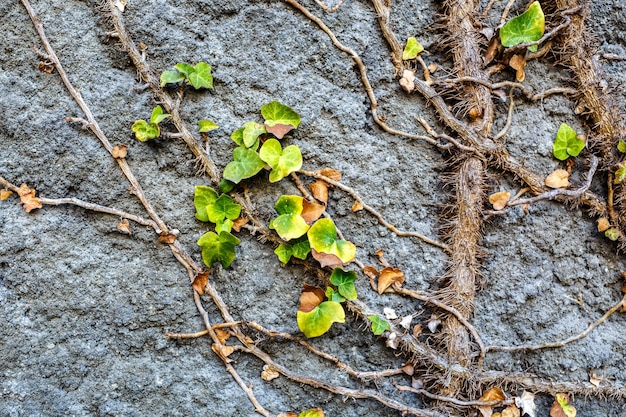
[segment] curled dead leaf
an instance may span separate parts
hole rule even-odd
[[[387,267],[391,267],[391,266],[386,260],[384,257],[384,253],[382,249],[380,249],[373,253],[379,258],[379,262],[384,266]]]
[[[431,333],[435,333],[437,329],[440,325],[441,324],[441,320],[437,317],[433,315],[430,319],[427,324],[427,326]]]
[[[42,208],[42,204],[40,200],[35,197],[36,191],[33,189],[31,189],[24,183],[20,185],[18,190],[18,194],[24,209],[27,213],[35,209]]]
[[[308,224],[311,224],[319,218],[323,214],[326,207],[324,205],[313,202],[310,202],[304,198],[303,203],[303,210],[301,215]]]
[[[519,409],[515,405],[511,404],[507,408],[503,410],[500,414],[501,417],[521,417],[521,413]],[[495,417],[495,413],[494,416]]]
[[[412,334],[414,338],[416,338],[420,336],[422,332],[422,328],[421,324],[418,324],[414,326],[413,330],[413,334]]]
[[[159,238],[158,237],[158,242],[168,244],[172,244],[177,239],[177,235],[175,233],[161,232]]]
[[[596,387],[599,387],[601,382],[602,382],[603,378],[602,376],[598,376],[598,375],[592,372],[590,374],[590,383]]]
[[[250,220],[246,217],[239,217],[233,221],[232,229],[236,232],[240,232],[243,225],[247,224],[249,221]]]
[[[390,286],[395,285],[401,286],[405,280],[405,275],[400,269],[391,267],[385,267],[380,273],[378,279],[378,283],[377,290],[379,294],[384,293]]]
[[[231,334],[228,330],[220,329],[216,329],[216,335],[221,344],[225,344],[228,339],[230,338]]]
[[[210,273],[210,270],[206,270],[204,271],[199,273],[195,276],[193,281],[192,284],[193,289],[200,295],[204,295],[204,289],[206,286],[208,282],[208,278]]]
[[[1,189],[0,192],[0,201],[3,201],[8,199],[13,193],[12,191],[5,189]]]
[[[437,64],[433,63],[429,65],[428,64],[428,68],[429,72],[433,73],[437,71],[438,67]]]
[[[521,55],[513,55],[509,61],[509,66],[516,70],[516,81],[520,82],[524,81],[525,77],[524,67],[526,66],[526,62],[525,58]]]
[[[497,387],[492,387],[487,389],[479,399],[479,400],[484,402],[499,401],[506,399],[505,395],[501,388]],[[478,406],[479,411],[483,417],[491,417],[493,413],[493,406]]]
[[[525,391],[524,390],[520,397],[515,397],[515,405],[521,409],[521,414],[526,414],[530,417],[536,417],[536,406],[534,402],[535,394]]]
[[[309,185],[309,189],[310,189],[312,194],[316,199],[326,205],[328,201],[328,184],[321,180],[317,180]]]
[[[267,132],[273,134],[276,138],[281,139],[294,128],[292,125],[278,124],[277,124],[273,126],[268,126],[266,122],[265,127]]]
[[[408,70],[404,70],[403,75],[399,82],[401,86],[406,92],[411,93],[415,88],[414,79],[415,81],[415,73],[412,71]]]
[[[406,365],[405,365],[401,368],[404,373],[410,376],[412,376],[413,375],[415,370],[413,365],[407,363]]]
[[[130,228],[130,224],[128,220],[126,219],[122,219],[117,225],[117,229],[121,232],[130,235],[132,234],[132,232]]]
[[[360,201],[355,201],[353,205],[352,206],[351,210],[354,212],[360,211],[363,210],[364,206],[363,205]]]
[[[610,223],[608,219],[604,217],[602,217],[597,220],[597,228],[598,232],[603,232],[609,229],[610,227]]]
[[[363,269],[363,273],[369,277],[369,278],[374,279],[378,276],[378,271],[375,267],[371,266],[365,266]]]
[[[385,344],[386,344],[386,346],[393,349],[397,349],[399,344],[399,338],[398,340],[397,335],[395,332],[391,332],[389,335],[387,340]]]
[[[497,54],[501,46],[499,36],[493,36],[490,40],[486,51],[483,59],[485,64],[486,65],[492,62]]]
[[[234,351],[234,346],[220,345],[214,342],[211,346],[212,350],[223,360],[228,363],[232,362],[231,360],[227,359],[229,355],[233,353]]]
[[[345,265],[337,255],[324,253],[315,251],[317,250],[311,248],[311,254],[320,264],[321,268],[327,267],[327,266],[332,268],[341,267]]]
[[[279,372],[278,372],[270,366],[268,365],[264,365],[263,370],[261,374],[262,379],[266,381],[270,381],[279,377],[280,376]]]
[[[323,168],[325,169],[318,170],[317,173],[337,182],[341,181],[342,176],[341,172],[331,168]]]
[[[469,118],[473,121],[481,117],[482,116],[482,112],[480,108],[476,107],[472,107],[469,111],[468,114]]]
[[[397,314],[394,309],[386,307],[383,309],[383,313],[386,319],[390,320],[394,320],[398,318]]]
[[[38,69],[40,72],[49,74],[53,72],[55,67],[54,67],[53,63],[40,61],[38,64]]]
[[[325,292],[321,288],[304,284],[304,288],[301,294],[300,299],[300,305],[298,310],[304,312],[309,312],[311,311],[320,304],[321,304],[325,297]]]
[[[113,147],[111,153],[114,158],[119,159],[125,158],[127,156],[127,152],[128,146],[123,144],[121,144]]]
[[[551,188],[564,188],[568,187],[570,183],[568,182],[569,175],[568,171],[561,169],[557,169],[546,177],[545,182],[544,180],[545,185]]]
[[[489,196],[489,201],[492,205],[495,210],[501,210],[506,206],[510,199],[510,192],[503,191],[494,193]]]

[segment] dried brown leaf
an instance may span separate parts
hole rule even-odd
[[[231,360],[227,359],[229,355],[233,353],[234,351],[234,347],[232,346],[218,345],[220,344],[213,343],[211,346],[212,350],[223,360],[229,363],[231,362]]]
[[[405,280],[405,275],[400,269],[391,267],[385,267],[380,273],[378,279],[378,283],[377,290],[379,294],[384,293],[386,289],[393,285],[401,286]]]
[[[286,413],[282,413],[277,416],[278,417],[298,417],[298,413],[288,412]]]
[[[230,338],[231,334],[228,330],[220,329],[216,329],[216,331],[215,332],[217,337],[221,344],[225,344],[228,339]]]
[[[240,232],[241,229],[243,225],[247,224],[249,221],[250,220],[246,217],[239,217],[233,221],[232,229],[236,232]]]
[[[488,45],[487,49],[485,53],[484,60],[485,65],[486,65],[492,62],[497,54],[499,50],[501,45],[500,43],[499,36],[496,36],[492,37]]]
[[[326,205],[328,201],[328,184],[321,180],[317,180],[309,185],[309,189],[310,189],[312,194],[316,199]]]
[[[407,92],[410,93],[415,90],[415,85],[414,81],[415,79],[415,75],[414,71],[406,70],[405,71],[404,69],[402,78],[399,81],[400,86]]]
[[[40,72],[49,74],[53,72],[55,67],[54,66],[52,63],[40,61],[38,64],[38,69]]]
[[[535,394],[523,390],[521,397],[515,397],[515,405],[520,408],[521,408],[522,414],[526,414],[530,417],[536,417],[536,406],[534,402]]]
[[[262,379],[266,381],[270,381],[279,377],[281,375],[277,371],[268,365],[264,365],[263,370],[261,374]]]
[[[327,266],[332,268],[344,266],[344,264],[338,256],[331,254],[324,253],[315,251],[317,250],[311,248],[311,254],[320,264],[321,268],[327,267]]]
[[[609,229],[610,227],[610,223],[608,219],[604,217],[602,217],[597,220],[597,228],[598,232],[603,232]]]
[[[371,266],[365,266],[363,269],[363,273],[369,277],[369,278],[374,279],[378,276],[378,271],[375,267]]]
[[[501,417],[521,417],[521,413],[519,409],[514,405],[510,405],[500,413]]]
[[[379,258],[379,262],[384,266],[387,267],[391,267],[391,265],[386,261],[384,257],[384,253],[382,249],[380,249],[373,253]]]
[[[177,239],[177,235],[173,233],[163,232],[161,232],[159,238],[158,237],[158,242],[168,244],[172,244]]]
[[[273,126],[269,126],[265,124],[266,131],[269,133],[273,134],[276,138],[281,139],[294,128],[292,125],[278,124],[277,124]]]
[[[364,209],[364,208],[363,204],[359,201],[357,201],[359,200],[355,201],[351,209],[354,212],[360,211]]]
[[[484,402],[497,401],[503,401],[506,397],[501,388],[497,387],[492,387],[487,389],[479,399],[479,400]],[[479,406],[478,408],[480,412],[483,417],[492,417],[493,411],[493,406]]]
[[[555,400],[550,410],[550,417],[576,417],[576,409],[569,404],[569,398],[567,394],[557,393],[555,396]]]
[[[544,180],[545,185],[551,188],[565,188],[569,186],[569,180],[568,182],[569,175],[568,171],[561,169],[557,169],[546,177],[545,182]]]
[[[337,182],[341,181],[342,176],[341,172],[331,168],[324,168],[322,169],[317,171],[317,173]]]
[[[420,336],[422,332],[422,328],[421,324],[418,324],[414,326],[413,331],[413,337],[417,338],[418,337]]]
[[[603,379],[603,377],[599,376],[598,375],[594,373],[590,373],[590,383],[596,387],[599,387]]]
[[[501,210],[506,206],[509,201],[511,196],[510,192],[503,191],[494,193],[489,196],[489,201],[492,205],[495,210]]]
[[[526,66],[526,62],[525,58],[521,55],[513,55],[509,61],[509,66],[516,70],[516,81],[520,82],[524,81],[525,77],[524,67]]]
[[[304,312],[309,312],[316,308],[324,300],[325,296],[325,292],[321,288],[304,284],[304,288],[301,294],[300,299],[300,305],[298,310]]]
[[[415,370],[413,365],[407,363],[407,364],[402,367],[402,371],[406,374],[410,376],[412,376],[413,375]]]
[[[35,209],[42,208],[42,204],[40,200],[35,197],[36,192],[34,189],[30,189],[24,182],[18,189],[18,194],[24,209],[27,213]]]
[[[113,147],[112,152],[111,152],[113,157],[117,159],[121,159],[126,157],[127,156],[127,152],[128,146],[123,144],[121,144]]]
[[[3,201],[8,199],[13,193],[12,191],[4,189],[1,189],[0,192],[0,201]]]
[[[315,221],[322,215],[326,207],[324,205],[307,201],[305,198],[303,201],[303,210],[301,215],[308,224],[311,224]]]
[[[128,220],[126,219],[122,219],[117,225],[117,229],[122,232],[127,234],[131,236],[132,232],[130,228],[130,224]]]
[[[208,278],[210,273],[210,270],[205,270],[205,271],[198,273],[195,277],[192,284],[193,289],[200,295],[204,295],[204,289],[206,286],[208,282]]]
[[[429,72],[433,73],[437,71],[438,67],[437,64],[433,63],[429,65],[428,64],[428,68]]]

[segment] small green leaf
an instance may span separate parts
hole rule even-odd
[[[221,193],[227,193],[231,191],[235,186],[235,185],[237,185],[232,182],[225,179],[221,179],[219,184],[219,188]]]
[[[611,228],[605,231],[605,236],[612,241],[617,241],[619,238],[620,234],[618,230],[614,228]]]
[[[407,43],[403,51],[402,60],[409,60],[414,59],[424,50],[423,46],[419,43],[415,37],[410,37],[407,39]]]
[[[291,173],[300,169],[302,165],[302,155],[299,148],[294,145],[287,146],[284,150],[277,139],[268,139],[262,146],[259,152],[259,156],[272,168],[269,178],[270,182],[277,182]]]
[[[243,129],[242,136],[244,146],[248,148],[252,148],[255,143],[259,140],[259,136],[266,133],[265,126],[255,122],[246,122]]]
[[[292,195],[282,195],[275,204],[275,209],[280,215],[271,221],[269,227],[275,230],[282,239],[287,241],[301,237],[309,230],[309,226],[301,215],[303,208],[303,197]]]
[[[218,198],[217,192],[213,188],[206,186],[196,186],[194,196],[194,205],[196,209],[196,218],[201,221],[205,222],[209,222],[209,217],[207,213],[207,206],[212,206]]]
[[[304,201],[303,197],[295,195],[281,195],[277,201],[274,207],[278,214],[301,214],[303,210],[303,205]]]
[[[235,258],[236,257],[235,246],[239,244],[240,240],[228,232],[222,230],[219,235],[213,232],[207,232],[198,240],[197,244],[202,247],[202,257],[204,262],[207,267],[211,267],[216,262],[220,262],[224,268],[228,268]]]
[[[158,137],[160,134],[160,129],[158,125],[154,123],[149,123],[144,120],[137,120],[132,124],[131,130],[135,133],[135,137],[140,141],[144,141]]]
[[[301,412],[298,417],[324,417],[324,412],[320,409],[315,408],[317,409],[309,409]]]
[[[578,138],[575,130],[564,122],[559,128],[553,146],[553,153],[556,158],[560,160],[564,160],[571,156],[577,156],[585,146],[585,142]]]
[[[349,300],[354,300],[357,298],[357,294],[355,286],[355,282],[357,278],[356,271],[345,271],[340,268],[335,268],[331,274],[330,279],[331,284],[337,286],[338,292],[344,297]]]
[[[293,254],[291,245],[287,244],[279,244],[279,245],[274,251],[274,252],[283,264],[287,264],[289,261],[292,255]]]
[[[309,239],[305,238],[292,244],[292,255],[298,259],[305,260],[311,251],[310,245],[308,240]]]
[[[236,184],[238,184],[242,179],[249,178],[257,174],[265,166],[265,162],[261,159],[256,151],[238,146],[233,152],[233,161],[226,166],[223,173],[224,178]]]
[[[206,120],[201,120],[197,123],[199,128],[198,131],[201,132],[208,132],[217,129],[219,126],[215,123],[211,121],[204,119]]]
[[[533,42],[539,40],[544,35],[545,19],[544,14],[538,1],[534,1],[525,13],[508,21],[500,30],[500,38],[501,42],[504,47],[510,47],[524,43]],[[539,46],[535,45],[528,48],[531,52],[536,52]]]
[[[199,62],[195,67],[195,71],[188,75],[189,83],[196,89],[204,88],[213,89],[213,77],[211,73],[211,66],[203,62]]]
[[[160,86],[163,87],[167,84],[173,83],[177,83],[183,81],[185,78],[185,74],[175,70],[174,71],[170,70],[166,70],[161,74],[160,79]]]
[[[151,117],[150,122],[157,125],[162,121],[167,118],[170,117],[170,114],[163,114],[163,110],[160,105],[158,105],[153,109]]]
[[[341,303],[345,301],[345,299],[340,293],[335,291],[332,287],[327,287],[326,293],[326,297],[329,301],[333,301]]]
[[[297,321],[299,329],[302,331],[307,338],[311,338],[320,336],[327,332],[334,322],[342,323],[345,322],[345,313],[340,303],[333,301],[325,301],[320,304],[311,311],[307,312],[297,311]]]
[[[373,334],[377,336],[383,334],[385,331],[390,330],[390,326],[388,322],[385,320],[376,315],[371,315],[367,317],[371,321],[372,329]]]
[[[215,230],[218,234],[222,232],[223,231],[228,232],[230,233],[232,229],[233,223],[233,221],[227,218],[220,221],[216,222]]]
[[[614,184],[622,184],[626,178],[626,162],[620,164],[618,169],[616,170],[615,175]]]
[[[335,255],[342,261],[344,265],[353,261],[356,255],[356,246],[352,243],[348,241],[338,239],[335,224],[331,219],[323,218],[313,224],[307,233],[311,248],[317,252]]]
[[[289,107],[276,101],[269,102],[261,107],[261,113],[264,119],[266,125],[272,127],[279,124],[292,126],[293,128],[297,128],[301,120],[300,115]]]
[[[212,203],[214,204],[207,205],[206,208],[207,214],[210,222],[215,223],[221,222],[225,218],[233,220],[239,217],[241,210],[241,206],[233,202],[231,197],[225,194],[223,194]]]
[[[618,151],[622,153],[626,153],[626,141],[622,140],[619,140],[617,148],[618,148]]]
[[[231,134],[231,138],[237,145],[241,147],[245,147],[245,145],[243,139],[243,135],[244,129],[243,127],[236,130]]]
[[[187,77],[196,70],[193,66],[186,63],[179,63],[174,66],[175,69],[181,73],[186,77]]]

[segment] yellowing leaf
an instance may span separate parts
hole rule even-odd
[[[495,210],[501,210],[506,206],[510,199],[510,192],[503,191],[494,193],[489,196],[489,201],[492,205]]]
[[[321,336],[329,330],[333,323],[337,322],[342,323],[345,321],[345,313],[340,303],[333,301],[324,301],[312,310],[313,311],[306,312],[299,310],[297,312],[297,321],[299,329],[304,333],[305,337],[310,338]]]
[[[423,46],[418,42],[416,38],[412,37],[407,38],[407,43],[403,51],[402,60],[408,60],[415,59],[420,53],[424,51]]]
[[[42,204],[40,200],[35,197],[36,192],[34,189],[30,189],[24,182],[18,189],[18,194],[24,209],[27,213],[35,209],[42,208]]]
[[[550,417],[576,417],[576,410],[573,406],[569,404],[569,398],[566,394],[556,393],[555,400],[550,410]]]
[[[300,414],[298,417],[324,417],[324,412],[320,409],[315,408],[317,409],[309,409],[302,412]]]
[[[384,293],[386,289],[393,285],[397,285],[401,286],[405,280],[405,276],[403,272],[399,269],[391,267],[385,267],[380,273],[378,279],[378,283],[377,290],[379,294]]]
[[[561,169],[557,169],[549,175],[544,181],[545,185],[551,188],[567,188],[570,184],[568,180],[570,174],[565,170]]]

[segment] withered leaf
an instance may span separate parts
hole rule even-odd
[[[510,405],[500,413],[501,417],[521,417],[521,413],[519,409],[514,405]]]
[[[546,177],[545,182],[544,180],[545,185],[551,188],[565,188],[569,186],[569,180],[568,182],[569,175],[568,171],[561,169],[557,169]]]
[[[405,275],[400,269],[391,267],[385,267],[380,273],[378,279],[378,285],[377,290],[379,294],[384,293],[390,286],[395,285],[401,286],[405,280]]]
[[[42,208],[42,204],[40,200],[35,197],[36,192],[33,188],[32,190],[24,183],[20,185],[18,190],[18,194],[24,209],[27,213],[35,209]]]
[[[342,178],[342,174],[338,171],[334,169],[330,168],[323,168],[325,169],[318,170],[317,173],[326,177],[332,180],[339,182]]]
[[[216,335],[221,344],[225,344],[228,339],[230,338],[231,334],[229,331],[222,329],[216,329]]]
[[[234,351],[234,347],[232,346],[218,345],[220,344],[213,343],[211,346],[212,350],[223,360],[229,363],[232,361],[228,359],[227,359],[229,355],[233,353]]]
[[[12,191],[4,189],[1,189],[0,192],[0,201],[3,201],[8,199],[13,193]]]
[[[359,201],[357,201],[359,200],[355,201],[351,209],[354,212],[360,211],[364,209],[364,208],[363,204]]]
[[[479,400],[484,402],[497,401],[503,401],[506,397],[501,388],[497,387],[492,387],[487,389],[479,399]],[[493,413],[493,406],[478,406],[479,411],[483,417],[491,417]]]
[[[407,363],[407,364],[402,367],[402,371],[406,374],[410,376],[412,376],[413,375],[415,370],[413,365]]]
[[[438,68],[437,64],[433,63],[427,66],[428,70],[432,73],[436,72]]]
[[[498,192],[494,193],[489,196],[489,201],[492,205],[495,211],[496,210],[501,210],[506,206],[510,199],[510,192],[502,191],[503,192]]]
[[[323,213],[326,207],[324,205],[307,201],[309,200],[303,199],[303,209],[301,215],[308,224],[311,224],[319,218]]]
[[[298,417],[298,414],[293,412],[288,412],[286,413],[282,413],[277,416],[278,417]]]
[[[484,61],[485,65],[486,65],[492,62],[497,54],[501,45],[500,43],[499,36],[496,36],[492,37],[489,43],[484,57]]]
[[[269,133],[273,134],[276,138],[281,139],[289,132],[294,128],[292,125],[278,124],[277,124],[273,126],[269,126],[265,124],[266,131]]]
[[[394,309],[386,307],[383,309],[383,313],[386,319],[391,320],[395,320],[398,318],[397,314]]]
[[[526,66],[526,62],[525,58],[521,55],[513,55],[509,61],[509,66],[516,70],[516,81],[520,82],[524,81],[525,77],[524,67]]]
[[[159,238],[158,237],[158,242],[168,244],[172,244],[177,239],[177,235],[173,233],[163,232],[161,232]]]
[[[40,72],[49,74],[53,72],[55,67],[54,66],[52,63],[40,61],[38,64],[38,69]]]
[[[328,201],[328,185],[325,181],[317,180],[309,185],[309,189],[310,189],[312,194],[316,199],[326,205]]]
[[[311,248],[311,254],[320,264],[321,268],[327,267],[332,267],[332,268],[344,266],[344,264],[339,257],[333,254],[329,254],[315,251],[317,250]]]
[[[371,266],[365,266],[363,269],[363,273],[369,277],[369,278],[374,279],[378,276],[378,271],[375,267]]]
[[[410,93],[415,89],[415,85],[414,83],[415,77],[415,73],[412,71],[408,70],[404,70],[402,78],[399,81],[400,86],[407,92]]]
[[[121,159],[126,157],[127,156],[127,152],[128,146],[123,144],[118,145],[114,146],[111,152],[113,157],[117,159]]]
[[[249,218],[245,217],[239,217],[233,221],[232,229],[236,232],[240,232],[241,229],[243,225],[247,224],[249,222]]]
[[[316,308],[324,300],[325,296],[325,292],[321,288],[304,284],[304,288],[301,294],[300,299],[300,305],[298,310],[304,312],[309,312]]]
[[[417,338],[418,337],[420,336],[422,332],[422,328],[421,324],[418,324],[414,326],[413,331],[413,337]]]
[[[210,273],[210,270],[205,270],[205,271],[198,273],[195,277],[192,284],[193,289],[200,295],[204,295],[204,289],[208,282],[208,278]]]
[[[609,229],[610,227],[610,223],[608,219],[604,217],[602,217],[597,220],[597,228],[598,232],[603,232]]]
[[[536,417],[536,406],[534,402],[535,394],[523,390],[521,397],[515,397],[515,405],[522,410],[522,414],[526,414],[530,417]]]
[[[384,257],[384,253],[382,249],[380,249],[373,253],[378,256],[379,260],[379,261],[383,266],[387,267],[391,267],[391,265],[386,261]]]
[[[573,406],[569,404],[569,398],[566,394],[558,393],[555,396],[555,400],[550,410],[550,417],[576,417],[576,410]]]
[[[599,376],[598,375],[594,373],[590,373],[590,383],[596,387],[599,387],[603,379],[603,377]]]
[[[126,219],[122,219],[117,225],[117,229],[123,233],[130,235],[132,234],[129,221]]]
[[[268,365],[264,365],[263,370],[261,374],[262,379],[266,381],[270,381],[279,377],[280,375],[277,371]]]

